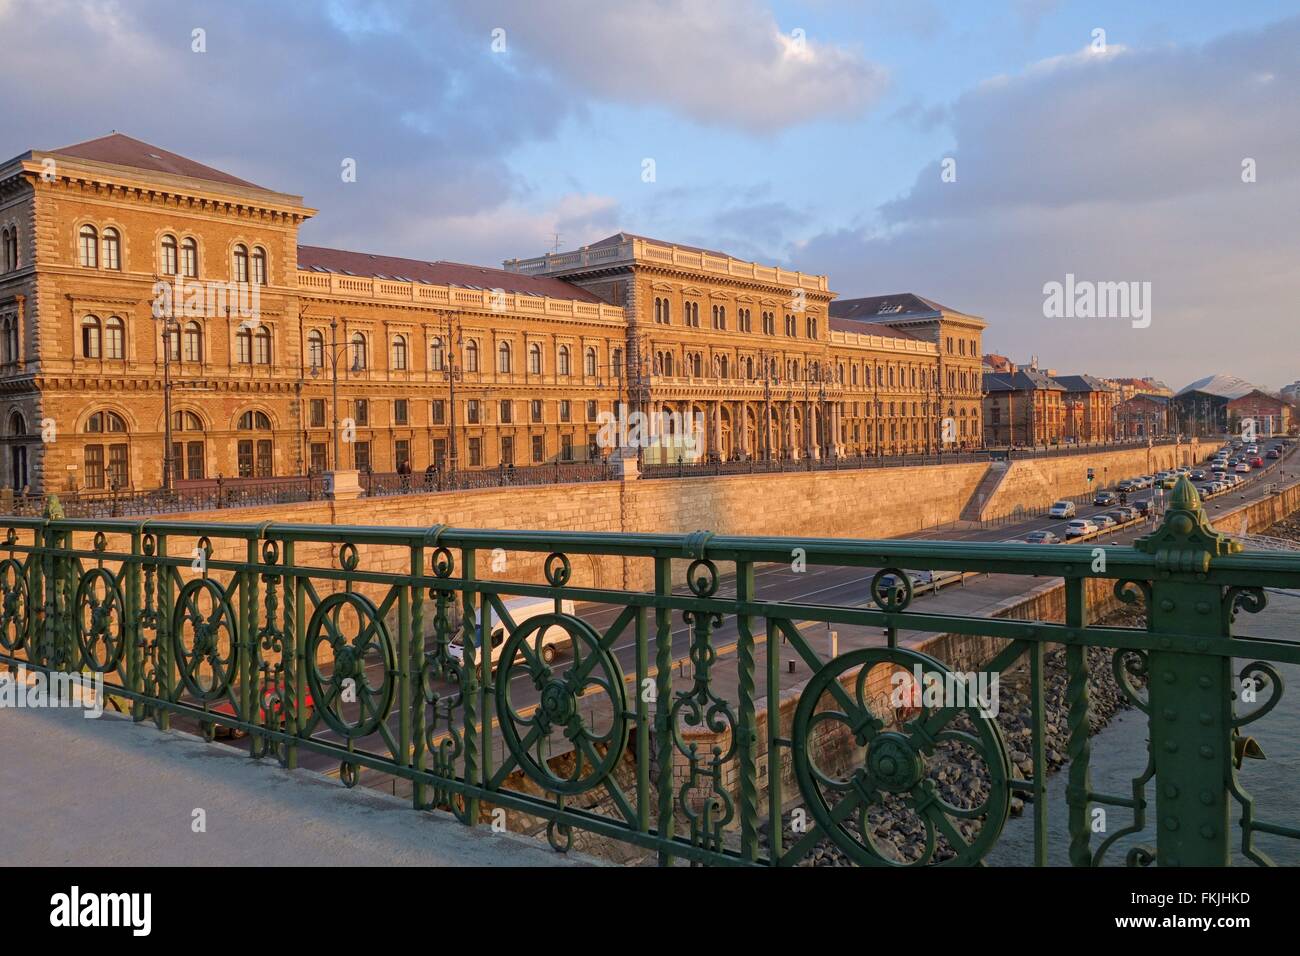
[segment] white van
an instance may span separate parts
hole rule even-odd
[[[508,598],[502,603],[517,627],[532,618],[554,612],[555,605],[552,599],[528,597]],[[553,661],[557,651],[570,643],[569,634],[559,625],[551,625],[544,630],[541,639],[541,655],[544,662],[549,664]],[[494,671],[498,665],[500,654],[508,635],[505,623],[499,619],[494,608],[487,604],[492,652],[492,666]],[[455,636],[448,646],[448,652],[456,661],[463,661],[462,630],[458,628]],[[476,643],[476,657],[483,645],[483,630],[481,620],[475,629]],[[564,600],[561,605],[562,613],[576,617],[575,605],[572,600]],[[528,646],[536,647],[536,634],[528,638]]]

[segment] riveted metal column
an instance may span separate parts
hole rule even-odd
[[[1070,841],[1069,856],[1073,866],[1090,866],[1092,861],[1090,842],[1091,833],[1088,809],[1090,789],[1090,715],[1089,670],[1085,647],[1077,643],[1066,647],[1067,686],[1066,690],[1068,738],[1067,751],[1070,762],[1066,792]],[[1081,629],[1087,626],[1085,578],[1067,578],[1066,583],[1066,623],[1068,627]],[[1036,846],[1045,842],[1045,829],[1039,833],[1038,802],[1044,802],[1041,794],[1035,793]],[[1039,703],[1043,689],[1039,686],[1035,692],[1035,702]],[[1045,859],[1040,861],[1036,852],[1035,865],[1045,865]],[[1035,761],[1043,759],[1036,746]],[[1039,733],[1040,721],[1035,720],[1035,734]],[[1036,763],[1036,779],[1040,769]],[[1038,674],[1042,673],[1040,659]]]
[[[658,766],[658,835],[661,840],[671,840],[674,832],[673,809],[674,785],[673,765],[674,761],[674,729],[672,725],[672,656],[671,609],[658,605],[655,610],[657,655],[656,660],[656,716],[655,723]],[[661,557],[655,557],[655,594],[662,599],[672,594],[671,560]],[[659,854],[659,866],[671,865],[672,856],[661,850]]]
[[[478,717],[483,707],[483,691],[476,673],[476,646],[474,641],[475,613],[475,593],[471,588],[475,575],[475,551],[473,547],[466,547],[461,550],[462,581],[466,586],[461,594],[462,604],[461,641],[463,650],[462,669],[465,731],[464,780],[468,786],[479,787],[486,781],[480,777],[478,723]],[[479,821],[479,797],[466,795],[465,803],[467,824],[473,828]]]
[[[417,771],[424,771],[427,765],[426,742],[426,723],[423,674],[425,655],[424,614],[424,589],[419,582],[424,572],[425,553],[423,547],[416,546],[412,548],[411,562],[412,584],[410,589],[411,613],[410,661],[409,665],[412,682],[411,699],[409,703],[410,713],[411,755],[410,766]],[[413,806],[417,809],[423,808],[425,801],[425,786],[416,781],[413,785]]]
[[[1216,638],[1222,637],[1222,587],[1203,580],[1215,556],[1239,550],[1241,546],[1212,530],[1195,491],[1185,477],[1179,479],[1163,524],[1152,534],[1136,542],[1135,547],[1156,555],[1157,575],[1152,584],[1151,623],[1157,646],[1147,657],[1150,742],[1156,783],[1157,862],[1163,866],[1226,866],[1229,862],[1229,783],[1232,773],[1232,686],[1230,657],[1204,653]]]
[[[158,623],[156,642],[156,662],[157,694],[161,700],[170,701],[173,697],[172,691],[173,685],[172,656],[173,648],[174,572],[167,562],[168,546],[168,537],[164,532],[156,535],[158,611]],[[170,710],[158,707],[156,721],[161,730],[170,729]]]
[[[740,793],[741,856],[751,861],[757,859],[757,834],[758,796],[755,748],[757,739],[755,693],[755,643],[749,616],[737,615],[737,663],[739,706],[736,730]],[[736,570],[737,600],[743,602],[753,601],[755,589],[753,567],[751,562],[738,562]]]
[[[301,734],[307,718],[303,635],[305,623],[303,580],[293,573],[295,562],[295,547],[292,538],[284,541],[283,559],[284,577],[284,639],[282,659],[285,669],[284,673],[285,697],[293,705],[286,708],[286,732],[295,739]],[[285,748],[285,767],[296,770],[298,763],[298,745],[290,741]]]
[[[126,620],[122,638],[126,643],[126,685],[128,690],[138,693],[143,692],[143,677],[141,663],[141,602],[140,598],[141,578],[142,535],[138,530],[131,533],[131,558],[126,564]],[[130,706],[134,720],[140,719],[143,707],[139,701],[132,699]]]

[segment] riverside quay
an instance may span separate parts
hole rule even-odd
[[[1059,805],[1068,821],[1058,840],[1073,865],[1220,866],[1293,852],[1300,829],[1251,799],[1263,749],[1257,739],[1283,697],[1282,670],[1300,664],[1300,644],[1251,633],[1276,590],[1300,588],[1300,553],[1249,551],[1214,528],[1192,483],[1179,479],[1162,519],[1129,545],[1003,543],[481,530],[461,528],[62,519],[53,500],[46,518],[8,518],[0,554],[0,661],[11,671],[78,673],[101,682],[104,709],[122,714],[116,735],[150,734],[124,719],[230,737],[261,761],[334,774],[344,787],[374,785],[408,799],[412,814],[450,815],[465,826],[545,837],[556,851],[643,861],[782,866],[830,856],[859,865],[979,864],[998,852],[1017,806],[1027,808],[1023,863],[1045,864],[1054,848],[1048,818]],[[943,578],[1023,579],[1037,601],[1022,619],[926,611]],[[863,593],[819,604],[773,596],[767,570],[793,560],[814,571],[855,571]],[[1118,734],[1146,754],[1146,766],[1115,790],[1093,784],[1093,766]],[[1090,743],[1103,676],[1140,716]],[[998,714],[974,700],[942,701],[916,685],[951,687],[955,673],[1002,691]],[[1067,725],[1068,787],[1049,794],[1049,720]],[[1011,682],[1018,681],[1026,708],[1014,741],[1002,721],[1012,707]],[[1053,669],[1065,676],[1058,718],[1049,713]],[[589,569],[604,565],[622,588],[591,583]],[[1098,623],[1117,608],[1135,613],[1141,624]],[[921,582],[902,569],[933,568]]]

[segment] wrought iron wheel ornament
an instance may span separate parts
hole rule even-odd
[[[868,678],[876,665],[888,665],[922,675],[924,684],[934,679],[947,687],[950,673],[946,665],[926,655],[900,648],[868,648],[841,655],[820,668],[805,687],[794,716],[792,731],[795,776],[809,812],[825,834],[855,862],[862,865],[919,866],[930,864],[961,866],[978,863],[997,841],[1010,810],[1010,780],[1005,742],[994,718],[982,716],[978,704],[933,707],[923,693],[919,715],[894,729],[869,708]],[[988,792],[982,803],[968,808],[946,802],[931,771],[938,747],[947,741],[964,746],[981,758],[987,776]],[[914,860],[885,852],[875,836],[879,825],[869,818],[870,810],[885,810],[887,801],[904,806],[921,824],[924,839]],[[827,726],[835,725],[865,753],[861,764],[840,772],[823,769],[813,757],[814,740]],[[979,831],[967,838],[954,821],[979,821]],[[942,837],[954,855],[943,861],[934,860]],[[954,726],[962,718],[971,729]],[[852,674],[851,688],[841,682]],[[824,694],[832,698],[821,710]]]
[[[226,593],[219,583],[207,578],[197,578],[186,583],[176,597],[172,626],[173,641],[177,667],[186,689],[200,702],[217,701],[228,692],[237,677],[240,643],[237,619]]]
[[[506,745],[525,773],[547,791],[569,795],[581,793],[600,785],[622,758],[628,739],[627,703],[624,676],[615,658],[605,648],[598,633],[580,617],[553,613],[531,618],[511,633],[502,646],[495,683],[497,711]],[[541,758],[533,751],[558,728],[573,747],[573,758],[565,775],[557,775],[546,761],[544,749]],[[560,628],[568,635],[574,660],[561,675],[545,660],[542,641],[552,628]],[[536,704],[519,709],[513,701],[515,677],[525,674],[540,698]],[[583,716],[610,708],[609,726],[604,731],[592,725],[596,721]]]
[[[107,673],[116,669],[126,649],[125,602],[117,576],[103,567],[96,567],[85,573],[78,584],[75,606],[75,620],[78,643],[81,650],[83,665],[94,672]]]
[[[873,600],[880,609],[889,612],[900,612],[906,610],[912,600],[914,591],[910,576],[903,570],[896,568],[884,568],[874,573],[870,586],[870,592]],[[884,583],[884,579],[891,576],[899,583],[886,587]]]
[[[21,649],[27,641],[29,620],[29,598],[25,567],[16,559],[11,557],[0,560],[0,643],[6,650],[13,651]]]
[[[331,729],[347,739],[365,737],[380,727],[389,715],[394,697],[397,663],[393,643],[375,604],[363,595],[346,592],[330,595],[320,602],[307,627],[304,645],[307,678],[316,711]],[[345,609],[351,610],[355,626],[349,627],[343,619]],[[381,670],[377,680],[369,671],[375,665]],[[345,713],[345,708],[355,709],[354,717]]]

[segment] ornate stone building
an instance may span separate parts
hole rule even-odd
[[[299,196],[269,190],[119,133],[59,150],[27,152],[0,166],[0,418],[5,486],[49,491],[155,488],[163,481],[165,460],[176,482],[238,477],[275,478],[324,471],[337,466],[385,471],[451,461],[469,469],[584,459],[610,451],[599,444],[600,420],[623,407],[704,423],[704,454],[720,458],[829,456],[953,448],[980,443],[978,375],[982,321],[908,295],[835,304],[825,278],[744,262],[723,254],[620,234],[575,252],[507,262],[504,269],[382,256],[299,245],[297,228],[315,213]]]

